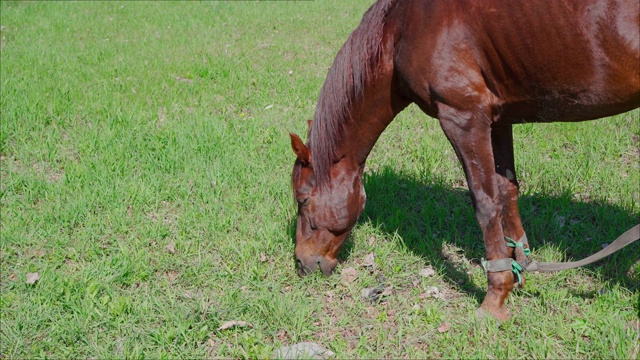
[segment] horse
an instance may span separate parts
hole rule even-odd
[[[482,232],[486,254],[487,292],[477,312],[504,320],[511,316],[504,302],[521,278],[512,265],[528,262],[528,243],[518,208],[518,183],[514,161],[512,127],[520,123],[593,120],[629,111],[640,106],[640,10],[637,0],[380,0],[371,6],[337,54],[320,92],[305,144],[298,135],[290,133],[291,146],[296,156],[291,179],[297,206],[295,254],[299,276],[303,276],[319,269],[328,277],[337,265],[336,255],[365,207],[366,197],[362,179],[367,157],[380,135],[399,112],[413,102],[431,118],[437,119],[463,167],[478,224]]]

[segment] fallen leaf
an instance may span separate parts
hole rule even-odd
[[[371,236],[369,240],[369,246],[372,246],[373,245],[375,241],[375,237],[373,236]]]
[[[421,298],[424,299],[432,297],[435,298],[442,298],[442,295],[437,287],[433,286],[431,287],[429,287],[426,292],[420,295]]]
[[[367,254],[365,258],[364,265],[367,266],[374,266],[375,264],[375,255],[372,251],[371,253]]]
[[[332,302],[333,300],[333,298],[335,294],[334,294],[332,290],[331,292],[330,290],[326,292],[327,300],[326,298],[327,302]]]
[[[177,76],[176,75],[175,79],[180,82],[189,83],[193,83],[193,80],[188,78]]]
[[[265,110],[271,109],[273,106],[271,103],[269,106],[268,104],[265,108]]]
[[[330,350],[325,349],[316,343],[308,342],[302,342],[289,346],[283,347],[277,350],[272,354],[272,358],[277,359],[299,359],[303,358],[316,359],[327,359],[335,356],[335,353]]]
[[[377,289],[378,288],[373,287],[369,287],[367,288],[363,288],[361,291],[361,298],[366,300],[375,301],[379,298],[379,294],[382,292]]]
[[[392,293],[393,287],[394,286],[390,285],[386,287],[382,283],[377,287],[373,287],[365,288],[361,290],[361,299],[368,300],[374,303],[379,302],[383,297],[390,296]]]
[[[172,254],[176,253],[175,252],[175,245],[173,241],[171,242],[165,247],[167,251],[168,251]]]
[[[449,323],[445,322],[443,322],[437,329],[438,332],[443,333],[447,332],[450,329],[451,325]]]
[[[342,270],[340,280],[344,285],[350,284],[354,281],[357,276],[357,272],[354,268],[350,267],[349,267]]]
[[[34,272],[36,273],[27,273],[26,276],[27,280],[26,281],[27,284],[34,284],[39,280],[39,276],[38,272]]]
[[[375,259],[375,255],[372,251],[371,253],[367,254],[364,261],[363,266],[363,267],[367,268],[372,274],[374,272],[376,268]]]
[[[9,280],[12,281],[16,281],[17,277],[15,274],[10,274],[8,277]]]
[[[267,260],[267,258],[265,254],[263,253],[261,253],[260,256],[260,261],[262,262],[266,262]]]
[[[426,267],[428,268],[424,268],[419,271],[419,275],[425,277],[433,277],[435,274],[435,270],[431,267]]]
[[[211,356],[215,355],[216,349],[217,351],[217,346],[215,341],[214,339],[210,337],[208,340],[209,353]],[[213,333],[211,336],[215,336]]]
[[[232,321],[228,321],[222,324],[217,330],[219,331],[226,330],[233,327],[246,327],[253,328],[253,325],[250,324],[244,321],[240,321],[234,320]]]
[[[165,278],[170,282],[173,282],[177,278],[179,273],[177,271],[173,270],[174,271],[168,271],[164,273]]]

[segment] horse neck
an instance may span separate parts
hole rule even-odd
[[[391,76],[387,78],[378,77],[374,86],[369,86],[366,90],[361,100],[353,103],[352,109],[348,110],[352,116],[346,127],[345,136],[340,152],[344,156],[352,160],[362,168],[371,150],[382,133],[399,112],[407,106],[409,102],[397,95],[397,91],[394,91]]]
[[[330,176],[330,168],[338,162],[347,162],[362,170],[367,157],[382,132],[393,119],[409,102],[399,95],[397,80],[394,74],[395,38],[397,23],[387,20],[383,33],[371,39],[360,39],[369,32],[359,28],[350,38],[340,51],[329,71],[318,101],[310,136],[311,152],[316,163],[316,170],[321,179]],[[367,44],[368,52],[361,53],[355,52],[359,47],[351,43],[366,43],[370,40],[376,45]],[[378,21],[378,27],[382,27],[382,22]]]

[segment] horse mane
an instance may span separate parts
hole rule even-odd
[[[359,26],[354,30],[338,53],[328,73],[318,99],[308,142],[311,151],[313,168],[318,186],[323,186],[327,184],[330,177],[330,168],[337,159],[338,146],[346,136],[348,122],[353,120],[350,114],[350,109],[355,101],[361,100],[364,95],[365,85],[375,77],[374,69],[379,62],[382,50],[383,33],[386,16],[396,0],[380,0],[370,7],[363,17]]]

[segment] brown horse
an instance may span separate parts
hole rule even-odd
[[[640,10],[638,0],[380,0],[371,7],[338,53],[321,91],[306,146],[296,134],[290,134],[292,147],[297,157],[291,178],[298,207],[295,254],[301,276],[319,269],[329,276],[337,264],[336,255],[364,208],[365,198],[362,177],[366,159],[381,133],[400,111],[413,101],[428,115],[437,119],[463,166],[487,253],[488,291],[480,308],[501,319],[510,316],[503,305],[517,280],[512,268],[513,259],[521,264],[528,262],[524,251],[528,247],[517,204],[518,185],[514,163],[512,125],[527,122],[582,121],[614,115],[640,106]]]

